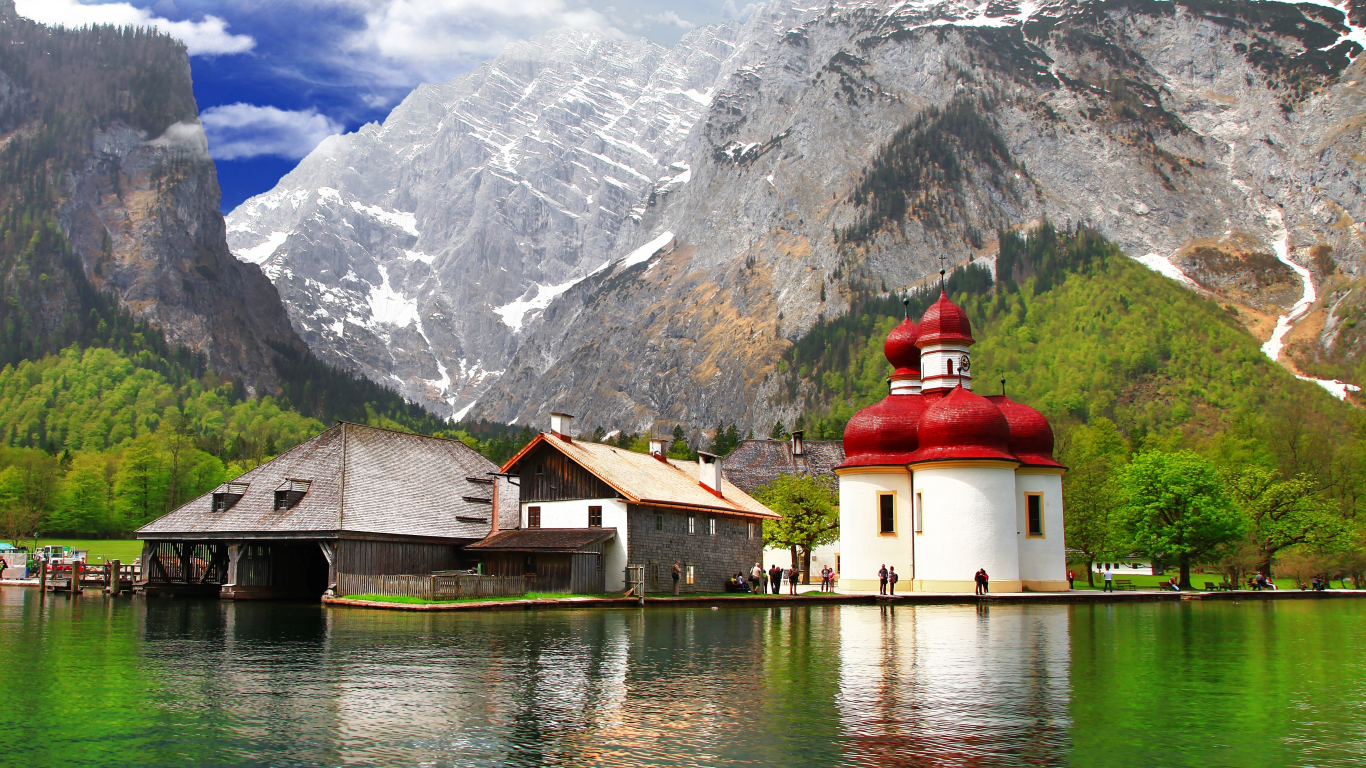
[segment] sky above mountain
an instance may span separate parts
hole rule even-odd
[[[121,0],[16,0],[19,14],[43,23],[73,27],[94,24],[153,26],[184,41],[191,56],[195,92],[223,191],[222,209],[226,212],[251,195],[268,190],[323,138],[381,119],[418,83],[446,81],[497,55],[507,43],[559,27],[589,28],[620,38],[644,37],[669,46],[694,27],[747,16],[755,6],[735,0]]]

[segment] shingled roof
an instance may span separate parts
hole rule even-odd
[[[496,551],[518,551],[573,552],[590,545],[613,538],[616,534],[616,528],[535,528],[504,531],[494,534],[479,542],[469,545],[469,549]]]
[[[833,488],[838,482],[832,470],[846,460],[842,441],[803,441],[803,456],[793,456],[791,440],[753,439],[742,441],[725,459],[723,466],[725,477],[748,493],[770,482],[781,474],[798,474],[809,475],[829,482]]]
[[[503,471],[515,474],[514,468],[521,458],[541,443],[559,451],[610,486],[629,502],[692,508],[774,519],[780,517],[731,482],[722,481],[721,497],[701,485],[699,465],[695,462],[661,459],[649,455],[598,443],[566,440],[543,432],[505,464]]]
[[[490,533],[495,486],[506,507],[516,508],[516,489],[505,480],[491,477],[497,466],[461,442],[405,433],[343,422],[258,467],[142,527],[136,534],[142,539],[199,537],[221,538],[299,534],[336,535],[342,532],[478,540]],[[283,510],[276,510],[276,491],[305,490],[298,502]],[[236,503],[224,511],[213,511],[213,497],[215,493],[242,493]]]

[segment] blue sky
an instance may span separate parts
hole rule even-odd
[[[617,37],[645,37],[667,45],[675,43],[689,28],[747,16],[754,6],[735,0],[352,0],[15,0],[20,14],[45,23],[78,26],[93,23],[152,25],[185,41],[191,55],[195,92],[223,191],[225,213],[248,197],[268,189],[324,137],[382,119],[417,83],[447,81],[495,55],[509,42],[562,26],[593,28]]]

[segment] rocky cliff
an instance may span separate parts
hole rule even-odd
[[[133,28],[49,29],[17,16],[11,2],[0,3],[0,113],[1,195],[6,218],[2,290],[7,296],[5,335],[8,356],[21,358],[97,334],[95,315],[107,300],[163,332],[168,342],[194,350],[221,375],[241,377],[247,387],[272,392],[279,388],[271,344],[306,352],[292,329],[275,289],[257,267],[234,260],[227,246],[214,167],[198,119],[184,45],[166,36]]]
[[[412,395],[494,419],[540,422],[551,408],[575,412],[584,422],[637,430],[682,423],[762,425],[796,416],[776,398],[781,354],[819,318],[843,313],[854,291],[905,288],[937,272],[940,262],[992,261],[996,231],[1039,220],[1087,222],[1145,263],[1219,299],[1265,340],[1291,308],[1300,313],[1281,333],[1297,365],[1358,354],[1346,317],[1366,268],[1366,199],[1362,195],[1365,4],[1105,1],[1042,4],[1005,2],[770,4],[737,28],[703,29],[665,53],[637,43],[676,73],[648,99],[624,99],[617,93],[624,74],[545,54],[573,38],[577,47],[620,46],[578,35],[525,44],[467,78],[418,91],[384,124],[323,146],[278,188],[246,204],[230,217],[238,257],[261,261],[284,293],[294,324],[321,354],[348,359],[373,378],[394,377]],[[658,143],[622,147],[606,139],[628,104]],[[454,185],[412,183],[437,155]],[[551,72],[576,84],[541,96],[527,85]],[[622,193],[603,214],[596,179]],[[473,202],[488,183],[498,196],[479,209]],[[593,145],[571,150],[558,136],[571,134]],[[370,189],[376,197],[346,197],[343,186]],[[379,175],[361,160],[397,170]]]

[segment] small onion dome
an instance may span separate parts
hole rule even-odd
[[[1010,430],[1009,449],[1025,466],[1039,466],[1062,467],[1053,457],[1054,437],[1050,424],[1042,414],[1031,407],[1011,400],[1003,395],[988,397],[1006,417]]]
[[[869,466],[893,466],[906,464],[908,457],[917,449],[917,427],[928,401],[921,395],[888,395],[884,400],[860,410],[846,425],[843,442],[847,459],[838,468]]]
[[[991,401],[959,386],[926,409],[919,422],[918,437],[918,450],[909,458],[908,463],[962,459],[987,459],[1017,461],[1009,451],[1010,427],[1004,414]]]
[[[957,342],[970,345],[974,343],[968,318],[965,312],[948,298],[945,292],[941,289],[941,297],[927,309],[921,320],[917,345],[921,349],[931,344],[947,342]]]
[[[916,344],[919,333],[919,327],[907,317],[901,324],[892,329],[884,344],[884,355],[896,371],[894,375],[911,374],[918,374],[920,370],[920,352]]]

